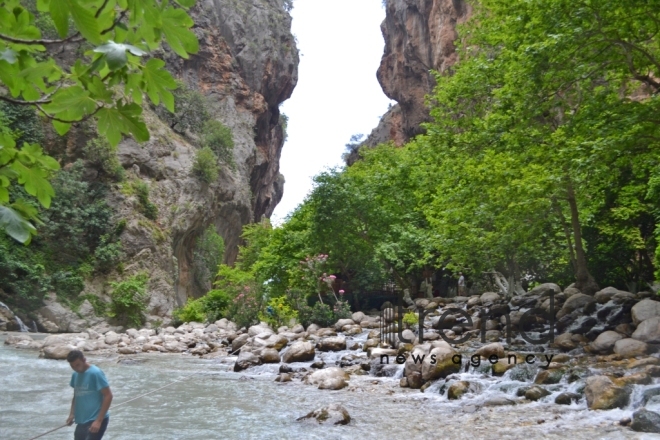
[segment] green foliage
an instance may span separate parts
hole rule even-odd
[[[146,309],[146,287],[148,280],[148,275],[144,273],[139,273],[123,281],[110,283],[112,289],[111,298],[111,302],[108,315],[116,319],[123,324],[129,324],[138,327],[142,325],[145,321],[144,312]]]
[[[199,92],[191,88],[186,84],[177,80],[177,89],[173,92],[175,100],[175,110],[173,113],[168,111],[162,106],[156,107],[156,112],[160,119],[167,123],[172,130],[182,135],[195,134],[202,132],[204,125],[211,118],[206,98]]]
[[[205,322],[206,318],[206,315],[203,302],[199,299],[188,298],[186,304],[182,307],[174,310],[173,315],[175,322]]]
[[[283,113],[280,113],[279,120],[279,124],[282,130],[283,136],[283,140],[286,142],[288,138],[288,125],[289,119],[287,115]]]
[[[224,241],[221,236],[217,233],[214,226],[211,225],[196,239],[193,254],[194,279],[200,289],[205,292],[209,290],[215,277],[218,267],[222,260],[225,248]]]
[[[147,183],[141,180],[136,180],[132,182],[132,188],[135,194],[137,195],[141,210],[145,217],[151,220],[156,220],[158,216],[158,210],[157,206],[150,201],[149,196],[150,191],[149,187]]]
[[[234,143],[231,129],[217,120],[209,119],[204,124],[202,131],[202,138],[201,145],[206,148],[207,147],[213,151],[220,159],[229,164],[234,164],[233,151]]]
[[[156,106],[162,101],[169,111],[174,112],[174,98],[171,91],[177,86],[162,60],[145,56],[165,43],[178,55],[184,58],[198,51],[198,40],[190,29],[194,23],[183,9],[194,5],[194,0],[171,2],[143,1],[138,8],[132,2],[96,0],[81,2],[77,0],[40,0],[35,3],[10,0],[0,4],[0,80],[4,93],[0,93],[0,100],[37,110],[49,120],[60,135],[67,133],[72,124],[92,118],[96,119],[99,134],[113,146],[117,145],[123,135],[131,135],[138,141],[148,141],[149,133],[141,117],[144,94]],[[60,167],[56,161],[46,155],[34,139],[36,134],[20,129],[14,139],[7,132],[0,136],[0,228],[17,241],[27,243],[35,232],[33,223],[38,221],[37,212],[22,200],[9,201],[8,194],[10,185],[21,186],[45,208],[49,208],[53,193],[47,178]],[[60,55],[62,45],[77,46],[78,57],[74,62]]]
[[[207,183],[215,182],[218,178],[219,174],[219,167],[217,163],[218,158],[214,152],[208,147],[204,147],[196,152],[192,170],[194,175],[195,175],[203,181]]]
[[[85,160],[87,161],[113,180],[118,182],[124,180],[125,175],[125,171],[120,163],[116,153],[116,147],[114,147],[108,142],[101,137],[89,140],[86,144],[83,151]]]
[[[282,326],[289,326],[292,320],[295,322],[298,317],[298,312],[292,309],[288,303],[286,297],[277,297],[269,300],[264,311],[259,313],[259,317],[260,321],[267,322],[273,329],[277,329]]]
[[[313,323],[323,327],[328,327],[334,325],[336,322],[335,316],[331,307],[327,304],[316,302],[313,307],[305,306],[299,311],[300,318],[302,325],[306,327]]]
[[[403,325],[404,323],[407,327],[411,327],[419,323],[419,319],[417,314],[411,311],[410,311],[406,313],[405,313],[402,319]]]

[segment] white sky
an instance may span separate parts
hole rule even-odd
[[[379,27],[385,16],[382,0],[294,0],[292,32],[296,36],[300,53],[299,80],[291,98],[282,105],[281,110],[289,117],[288,130],[288,139],[283,148],[280,164],[280,171],[285,177],[284,194],[271,219],[277,225],[301,203],[312,188],[312,177],[328,167],[343,164],[341,156],[352,135],[359,133],[367,135],[375,128],[391,101],[385,96],[376,78],[376,74],[384,48],[384,41]]]

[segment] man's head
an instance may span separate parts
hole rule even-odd
[[[83,373],[87,369],[86,360],[83,354],[80,350],[71,350],[67,356],[67,360],[69,363],[72,369],[78,373]]]

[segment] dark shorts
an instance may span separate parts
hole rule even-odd
[[[100,428],[98,432],[94,433],[90,433],[89,430],[93,422],[94,421],[83,424],[77,424],[74,435],[74,440],[101,440],[106,430],[109,421],[109,417],[106,417],[103,421]]]

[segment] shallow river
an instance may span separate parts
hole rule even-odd
[[[110,423],[104,439],[168,440],[173,439],[409,439],[590,439],[660,439],[660,435],[634,433],[617,425],[618,420],[631,415],[633,410],[587,411],[584,403],[568,406],[556,405],[548,401],[501,407],[480,407],[477,398],[449,402],[433,386],[424,392],[398,388],[398,378],[378,378],[367,376],[352,376],[349,388],[339,391],[325,391],[296,382],[279,384],[274,381],[276,366],[259,367],[250,372],[231,373],[234,358],[205,360],[186,355],[143,354],[130,357],[136,361],[118,363],[118,358],[89,356],[88,360],[97,365],[106,373],[117,404],[192,374],[187,379],[111,411]],[[68,385],[71,369],[65,361],[38,359],[36,352],[20,350],[3,345],[5,336],[0,336],[0,440],[28,439],[63,424],[68,414],[72,393]],[[352,421],[348,426],[325,426],[295,421],[299,417],[328,403],[340,403],[349,411]],[[73,427],[67,427],[48,435],[42,439],[73,439]],[[486,398],[507,391],[501,385],[507,381],[495,384],[484,393]]]

